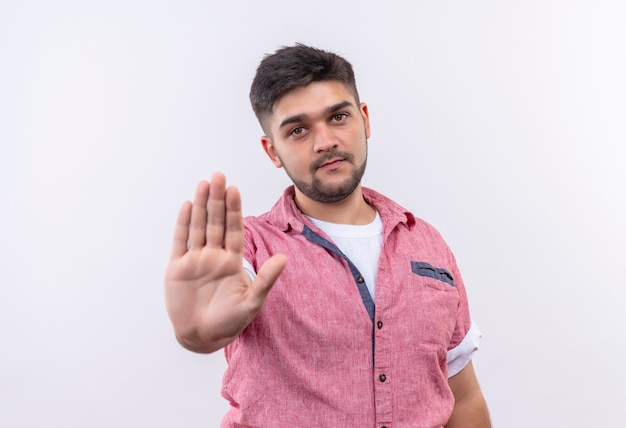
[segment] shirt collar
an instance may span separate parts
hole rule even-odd
[[[292,230],[302,231],[305,224],[311,227],[311,222],[297,207],[295,203],[295,190],[293,184],[285,189],[282,196],[274,205],[268,214],[268,218],[269,222],[275,225],[285,232]],[[389,198],[369,188],[362,187],[364,199],[378,211],[383,221],[385,230],[390,230],[401,223],[410,228],[416,223],[415,218],[413,214]]]

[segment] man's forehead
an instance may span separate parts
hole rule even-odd
[[[290,91],[278,99],[273,105],[272,114],[274,120],[282,121],[286,117],[297,115],[302,115],[311,116],[325,113],[334,106],[341,104],[344,107],[352,106],[356,108],[357,104],[355,97],[343,82],[333,80],[327,81],[313,82],[305,86],[294,89]]]

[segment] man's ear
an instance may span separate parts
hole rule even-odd
[[[361,103],[360,106],[360,111],[364,121],[364,125],[367,139],[368,137],[369,139],[371,135],[370,124],[369,115],[369,111],[368,107],[366,103]]]
[[[261,143],[265,152],[268,156],[276,168],[282,168],[282,163],[279,158],[276,152],[273,144],[269,137],[265,135],[261,137]]]

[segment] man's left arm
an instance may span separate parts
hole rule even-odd
[[[444,428],[491,428],[491,423],[486,403],[478,383],[471,360],[459,373],[449,378],[448,382],[455,399],[455,405],[451,417]]]

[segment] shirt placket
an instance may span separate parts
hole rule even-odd
[[[374,388],[376,412],[376,428],[391,428],[393,410],[392,407],[392,387],[395,373],[391,371],[391,350],[390,335],[388,330],[390,326],[385,303],[385,289],[384,284],[380,283],[377,286],[377,301],[374,326]],[[382,274],[377,277],[379,278],[384,277],[385,263],[381,255],[379,270]]]
[[[383,311],[378,311],[372,300],[362,275],[350,260],[332,243],[305,226],[303,233],[309,240],[335,253],[347,261],[356,284],[366,309],[373,324],[372,336],[374,388],[376,415],[376,428],[391,428],[392,416],[392,379],[390,371],[390,355],[391,349],[389,335],[385,333],[385,323]]]

